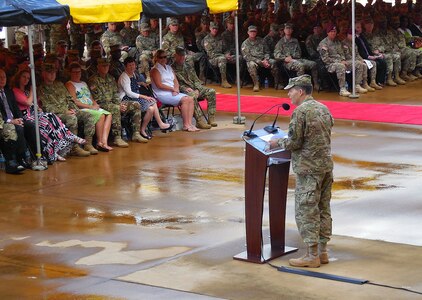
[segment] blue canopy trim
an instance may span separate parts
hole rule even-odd
[[[155,0],[142,0],[143,11],[147,16],[152,17],[158,17],[179,16],[188,15],[198,13],[202,11],[207,8],[207,4],[206,0],[182,0],[178,1],[172,0],[163,0],[159,1]]]

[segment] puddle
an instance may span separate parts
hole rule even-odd
[[[354,166],[374,171],[382,172],[387,173],[395,173],[399,170],[408,169],[414,169],[416,166],[408,164],[387,163],[379,162],[374,162],[358,160],[354,160],[335,155],[333,155],[334,163],[334,164],[338,163],[348,165]]]
[[[340,180],[334,180],[333,187],[332,189],[335,191],[344,190],[359,190],[370,191],[390,189],[400,188],[400,186],[392,185],[388,185],[380,183],[378,184],[372,182],[377,181],[377,177],[367,177],[365,178],[346,179]]]

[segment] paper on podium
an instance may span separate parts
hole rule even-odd
[[[283,138],[287,137],[287,133],[279,129],[277,133],[273,134],[269,134],[265,130],[261,129],[254,132],[257,136],[253,138],[250,138],[244,137],[244,139],[247,143],[251,144],[254,148],[267,155],[278,152],[283,151],[284,151],[284,149],[278,148],[272,150],[268,150],[269,145],[269,141],[274,138]]]

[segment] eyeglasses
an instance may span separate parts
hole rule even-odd
[[[167,56],[159,56],[159,59],[163,59],[168,57]]]

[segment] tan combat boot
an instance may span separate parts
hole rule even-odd
[[[229,84],[228,80],[227,82],[226,74],[222,74],[221,77],[222,83],[221,81],[221,86],[224,88],[231,88],[232,86],[233,85]]]
[[[382,88],[382,86],[378,85],[375,80],[371,80],[370,84],[368,85],[371,87],[375,89],[376,90],[381,90]]]
[[[328,264],[329,262],[329,257],[327,248],[327,244],[325,243],[320,243],[319,246],[320,255],[319,253],[320,263],[322,264]]]
[[[375,90],[375,88],[373,88],[365,81],[362,86],[362,87],[368,91],[369,92],[374,92]]]
[[[204,121],[202,120],[200,120],[196,122],[196,127],[200,129],[211,129],[212,126]]]
[[[84,148],[84,150],[89,152],[91,155],[95,155],[99,153],[98,150],[93,147],[92,142],[92,137],[90,138],[86,138],[86,143],[83,148]]]
[[[398,72],[395,73],[395,77],[394,81],[398,84],[401,85],[405,85],[406,83],[406,81],[401,78]]]
[[[405,81],[412,81],[410,77],[408,76],[406,72],[401,72],[400,74],[400,78]]]
[[[351,93],[346,90],[348,89],[344,88],[341,88],[339,94],[340,96],[347,97],[351,95]]]
[[[360,85],[358,84],[356,84],[356,92],[360,94],[363,94],[368,92],[368,90],[367,90]]]
[[[125,142],[120,136],[116,136],[114,139],[114,145],[118,147],[125,148],[127,148],[129,146],[128,143]]]
[[[419,69],[416,69],[413,74],[414,74],[414,76],[418,77],[420,80],[422,77],[422,75]]]
[[[216,127],[218,126],[215,120],[215,115],[209,115],[208,118],[208,124],[212,126],[212,127]]]
[[[387,76],[387,78],[386,85],[389,86],[397,86],[397,85],[392,78],[392,74],[390,72]]]
[[[290,259],[289,262],[290,265],[296,267],[306,267],[315,268],[320,267],[321,261],[320,263],[320,258],[318,254],[318,244],[314,244],[316,245],[308,246],[307,253],[303,256],[299,258],[295,259]]]
[[[74,145],[70,153],[71,156],[85,157],[90,156],[90,152],[84,150],[77,145]]]
[[[139,132],[134,132],[133,136],[132,137],[132,141],[140,143],[147,143],[148,141],[148,139],[142,137]]]
[[[253,90],[254,92],[258,92],[259,90],[259,81],[258,76],[251,76],[253,81]]]
[[[409,72],[408,74],[408,78],[409,77],[411,81],[414,81],[418,79],[418,77],[413,75],[413,74]]]

